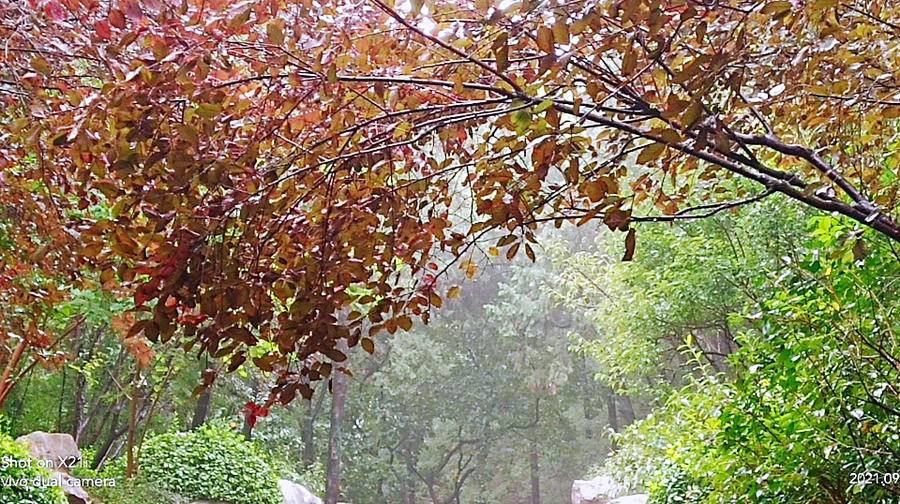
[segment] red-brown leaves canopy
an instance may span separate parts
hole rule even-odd
[[[21,251],[35,252],[35,234],[48,249],[33,261],[63,255],[57,266],[74,274],[88,267],[101,271],[102,281],[129,287],[143,316],[132,331],[168,341],[180,326],[191,342],[238,367],[261,339],[272,344],[255,362],[260,368],[285,370],[279,392],[285,401],[331,371],[326,359],[344,360],[335,342],[347,337],[351,346],[381,330],[406,329],[446,295],[438,275],[479,238],[492,237],[510,258],[522,251],[533,258],[534,229],[542,221],[601,219],[610,229],[627,230],[632,221],[692,218],[778,192],[820,209],[839,212],[898,240],[896,153],[900,56],[898,6],[890,1],[595,0],[570,2],[465,0],[246,0],[34,0],[0,3],[0,98],[4,103],[0,150],[4,211],[22,210]],[[717,195],[744,190],[733,178],[747,178],[761,187],[754,196],[729,203]],[[690,194],[711,199],[700,208],[683,208]],[[654,205],[659,215],[635,215],[645,201]],[[628,233],[626,258],[634,252],[634,232]]]

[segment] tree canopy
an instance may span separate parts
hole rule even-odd
[[[406,329],[459,290],[439,280],[455,264],[474,275],[473,253],[487,240],[487,255],[533,256],[538,224],[600,220],[611,229],[626,232],[625,259],[635,252],[634,223],[699,218],[780,193],[817,209],[844,215],[898,242],[897,124],[900,8],[891,1],[625,0],[591,2],[379,0],[34,0],[0,3],[0,96],[5,106],[0,127],[0,193],[6,242],[1,261],[4,302],[21,308],[4,319],[7,329],[41,345],[40,307],[62,295],[47,278],[95,282],[132,293],[137,313],[130,334],[166,341],[183,327],[191,347],[228,359],[231,370],[251,358],[261,369],[282,371],[276,399],[287,402],[347,357],[335,347],[342,338],[371,352],[377,332]],[[658,213],[640,213],[650,202]]]

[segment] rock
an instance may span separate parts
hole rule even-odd
[[[575,480],[572,487],[571,498],[572,504],[610,504],[611,501],[625,490],[611,478],[608,476],[602,475],[590,480]]]
[[[78,463],[81,459],[81,453],[71,435],[59,433],[47,433],[38,431],[19,437],[16,441],[27,445],[30,455],[36,459],[43,460],[52,465],[56,470],[68,473],[68,469]]]
[[[323,501],[318,497],[311,493],[308,489],[303,486],[288,480],[280,479],[278,483],[279,488],[282,492],[284,504],[323,504]]]
[[[69,468],[74,466],[81,461],[81,453],[71,435],[59,433],[47,433],[38,431],[19,437],[16,441],[25,444],[28,448],[29,453],[33,458],[44,461],[41,465],[51,472],[51,478],[59,481],[61,488],[66,495],[69,504],[90,504],[90,498],[85,491],[69,473]]]
[[[636,495],[631,495],[619,497],[609,502],[609,504],[646,504],[649,498],[649,496],[645,494],[634,494]]]
[[[79,485],[77,481],[72,481],[77,479],[61,471],[56,471],[51,474],[60,477],[62,481],[60,487],[64,493],[69,504],[90,504],[91,501],[89,496],[83,488]]]

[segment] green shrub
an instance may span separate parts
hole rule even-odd
[[[709,492],[702,482],[692,477],[683,470],[673,465],[667,465],[655,475],[660,480],[650,485],[650,496],[647,504],[704,504]]]
[[[38,468],[37,464],[29,455],[25,447],[17,443],[7,434],[0,433],[0,504],[64,504],[66,500],[60,488],[55,486],[18,485],[11,480],[25,480],[30,482],[39,477],[50,477],[46,470]],[[22,462],[31,461],[30,467],[18,467],[16,461]]]
[[[207,425],[193,431],[163,433],[147,440],[141,450],[140,471],[146,480],[162,489],[190,498],[223,501],[236,504],[280,504],[282,500],[277,484],[278,476],[270,461],[255,444],[247,441],[239,434],[227,428],[213,425]]]
[[[90,490],[91,497],[97,502],[104,504],[171,504],[184,501],[176,495],[161,488],[156,484],[147,480],[143,475],[129,480],[122,480],[114,487],[98,487]]]

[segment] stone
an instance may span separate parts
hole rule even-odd
[[[323,504],[323,500],[310,492],[307,488],[303,486],[288,480],[282,479],[278,481],[278,485],[283,497],[284,504]]]
[[[90,504],[91,502],[89,495],[86,492],[77,482],[72,481],[77,479],[61,471],[56,471],[52,473],[53,476],[60,477],[62,482],[60,487],[65,495],[69,504]]]
[[[81,453],[71,435],[62,433],[47,433],[38,431],[19,437],[16,441],[27,446],[30,455],[35,459],[44,461],[43,465],[50,473],[50,477],[60,482],[60,486],[67,498],[69,504],[87,504],[91,502],[88,494],[69,473],[69,468],[74,466],[81,461]]]
[[[81,459],[81,453],[71,435],[60,433],[48,433],[38,431],[19,437],[16,441],[27,445],[30,455],[36,459],[44,460],[56,470],[68,473],[68,468],[78,463]]]
[[[611,501],[625,490],[611,478],[605,474],[589,480],[575,480],[572,487],[571,498],[572,504],[610,504]]]
[[[645,494],[634,494],[636,495],[631,495],[619,497],[609,502],[609,504],[645,504],[648,502],[649,496]]]

